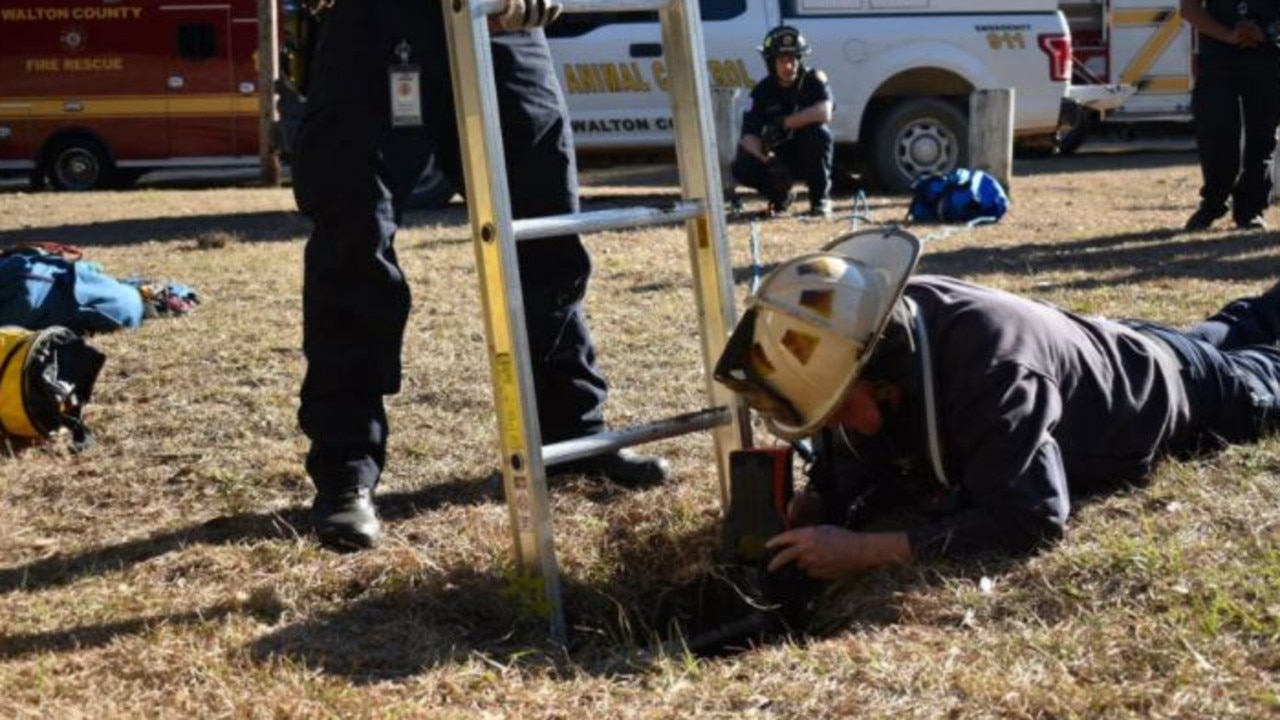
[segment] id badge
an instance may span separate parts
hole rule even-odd
[[[417,66],[402,65],[389,68],[389,75],[391,106],[391,123],[393,127],[415,127],[424,125],[421,106],[421,73]]]

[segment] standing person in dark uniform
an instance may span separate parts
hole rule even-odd
[[[829,217],[832,211],[830,195],[834,142],[829,126],[833,104],[826,76],[821,70],[806,68],[803,59],[812,49],[797,29],[783,25],[773,29],[765,37],[760,49],[769,74],[753,88],[749,107],[743,116],[741,141],[730,170],[736,180],[767,197],[770,215],[787,212],[792,201],[792,187],[797,177],[808,186],[810,216]]]
[[[297,205],[315,224],[305,249],[303,304],[303,346],[308,364],[300,395],[299,423],[311,442],[305,466],[317,489],[312,516],[321,543],[338,550],[374,546],[382,531],[372,498],[386,461],[388,424],[382,397],[400,390],[402,339],[410,306],[410,290],[397,262],[394,240],[405,203],[427,163],[435,157],[452,177],[460,177],[458,141],[441,4],[402,0],[331,0],[324,2],[293,168]],[[577,177],[567,113],[541,26],[559,13],[553,0],[513,0],[506,15],[490,21],[498,100],[514,216],[524,218],[572,212],[578,209]],[[544,444],[602,431],[606,384],[598,369],[582,306],[591,260],[577,235],[520,243],[518,250],[535,385],[538,407]],[[661,482],[670,474],[666,461],[620,451],[551,468],[550,472],[600,475],[631,486]]]
[[[900,230],[847,235],[828,250],[784,263],[762,283],[726,347],[715,375],[761,413],[772,431],[788,441],[816,435],[818,453],[806,492],[798,493],[789,510],[794,528],[771,538],[772,570],[793,562],[814,578],[832,579],[918,558],[961,557],[987,552],[1026,553],[1050,544],[1064,535],[1073,498],[1144,479],[1159,458],[1254,441],[1280,424],[1280,284],[1257,297],[1232,302],[1207,321],[1185,332],[1147,322],[1085,317],[1042,303],[946,277],[909,275],[919,253],[919,241]],[[867,520],[902,516],[903,509],[915,509],[920,522],[901,522],[884,532],[865,532]]]
[[[1228,198],[1234,222],[1239,229],[1266,229],[1263,214],[1268,204],[1272,183],[1269,168],[1276,146],[1276,130],[1280,120],[1280,49],[1277,38],[1277,23],[1280,19],[1280,0],[1181,0],[1181,14],[1199,32],[1199,72],[1193,94],[1193,110],[1203,182],[1200,206],[1186,223],[1186,230],[1205,230],[1228,211]]]

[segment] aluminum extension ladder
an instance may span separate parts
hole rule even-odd
[[[646,442],[709,429],[714,437],[722,504],[728,506],[728,453],[750,445],[750,427],[745,407],[731,392],[712,381],[712,370],[734,320],[732,280],[698,3],[691,0],[564,0],[563,13],[602,11],[658,11],[668,71],[683,201],[668,208],[628,208],[519,220],[513,220],[503,152],[487,16],[506,10],[507,0],[443,0],[466,182],[466,196],[479,275],[499,433],[503,487],[510,515],[516,562],[512,594],[522,607],[548,618],[553,639],[563,642],[567,637],[546,485],[546,467]],[[681,222],[686,226],[699,319],[708,408],[649,424],[541,446],[515,243],[562,235]]]

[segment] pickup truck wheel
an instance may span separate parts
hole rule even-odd
[[[104,147],[92,138],[82,137],[62,140],[50,151],[47,165],[50,182],[57,190],[80,191],[109,187],[114,170],[114,165]]]
[[[1097,130],[1101,123],[1099,114],[1095,111],[1086,109],[1080,113],[1076,121],[1070,127],[1062,129],[1055,136],[1057,147],[1063,155],[1073,155],[1087,139],[1089,135]]]
[[[924,173],[947,173],[962,165],[967,155],[967,119],[959,109],[947,101],[936,98],[909,98],[894,104],[879,121],[873,135],[872,161],[876,177],[887,190],[897,193],[906,193],[914,179]]]

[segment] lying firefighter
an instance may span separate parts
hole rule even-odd
[[[991,551],[1018,554],[1040,549],[1063,536],[1074,497],[1143,479],[1161,456],[1187,454],[1257,440],[1280,419],[1280,283],[1260,296],[1233,301],[1208,320],[1184,332],[1149,322],[1088,318],[1045,304],[944,276],[910,276],[920,253],[919,241],[903,231],[870,231],[841,237],[826,249],[779,265],[754,295],[716,368],[717,379],[738,392],[778,436],[792,442],[812,437],[817,455],[808,488],[795,494],[788,511],[792,527],[767,541],[772,572],[793,564],[813,578],[831,580],[921,558],[962,557]],[[895,531],[866,532],[865,520],[889,508],[917,507],[927,520]]]

